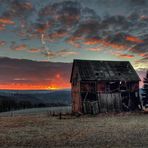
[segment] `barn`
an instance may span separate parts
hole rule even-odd
[[[125,61],[110,61],[88,60],[81,60],[77,59],[73,61],[73,63],[72,70],[70,79],[72,91],[71,90],[72,100],[72,109],[73,113],[96,114],[103,112],[114,112],[129,111],[133,111],[139,108],[140,106],[139,87],[139,83],[140,79],[136,72],[130,63],[131,62]]]

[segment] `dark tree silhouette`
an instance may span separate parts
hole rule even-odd
[[[144,106],[148,105],[148,70],[146,73],[146,76],[143,81],[144,84],[143,89],[142,100],[143,98],[143,104]]]

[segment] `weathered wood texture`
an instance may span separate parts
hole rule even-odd
[[[71,78],[72,94],[72,111],[74,112],[89,113],[96,114],[100,112],[117,112],[133,110],[137,109],[139,104],[140,104],[139,95],[139,78],[129,62],[113,61],[106,61],[108,62],[102,61],[87,61],[76,60],[73,65]]]

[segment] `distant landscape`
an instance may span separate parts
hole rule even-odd
[[[70,106],[71,104],[71,90],[69,89],[66,89],[62,90],[0,90],[0,112],[12,111],[16,110],[34,108],[53,107],[66,106]],[[142,89],[140,89],[140,94],[142,94]]]
[[[0,112],[4,112],[14,110],[24,109],[31,108],[49,107],[65,106],[69,106],[71,103],[71,91],[67,89],[65,90],[58,90],[54,91],[46,90],[25,90],[21,91],[7,90],[0,90]]]

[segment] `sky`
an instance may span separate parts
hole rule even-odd
[[[45,89],[66,88],[70,88],[70,84],[69,81],[73,59],[109,60],[130,61],[142,79],[148,67],[148,0],[0,0],[0,73],[0,89]]]

